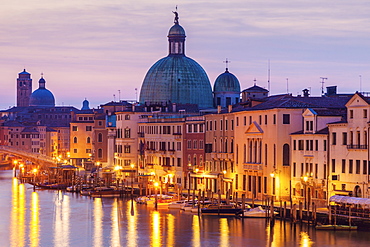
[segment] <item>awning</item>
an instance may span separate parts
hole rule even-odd
[[[205,178],[216,178],[214,179],[218,178],[219,173],[190,173],[190,177]]]
[[[351,197],[345,196],[335,195],[331,197],[330,198],[330,202],[340,203],[345,204],[355,204],[365,206],[370,206],[370,198]]]

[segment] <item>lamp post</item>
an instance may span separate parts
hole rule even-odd
[[[308,177],[306,176],[303,177],[304,193],[304,209],[307,209],[307,185]]]

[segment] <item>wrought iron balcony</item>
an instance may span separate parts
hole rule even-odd
[[[351,145],[347,145],[347,149],[367,149],[368,147],[368,145],[359,145],[349,144]]]

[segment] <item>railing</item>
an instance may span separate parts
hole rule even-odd
[[[250,164],[244,164],[243,167],[244,170],[254,170],[261,171],[262,169],[262,165],[257,164],[253,164],[249,163]]]
[[[347,145],[347,149],[367,149],[368,147],[368,145],[359,145],[349,144],[351,145]]]

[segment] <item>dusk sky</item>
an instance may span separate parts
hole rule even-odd
[[[337,85],[339,93],[353,93],[360,90],[370,93],[370,2],[365,0],[346,1],[342,0],[317,1],[287,0],[215,0],[211,1],[203,0],[172,1],[168,0],[145,1],[141,0],[80,0],[76,1],[68,0],[17,0],[7,1],[3,0],[0,9],[0,81],[1,85],[0,98],[0,109],[6,109],[16,104],[16,78],[24,68],[32,74],[33,90],[38,89],[38,81],[42,72],[46,81],[46,88],[53,92],[57,105],[71,105],[81,109],[83,99],[87,98],[92,108],[113,100],[133,100],[139,97],[142,82],[147,71],[156,61],[168,54],[167,33],[173,22],[175,6],[178,5],[179,21],[186,32],[186,55],[196,60],[207,72],[212,85],[219,74],[224,73],[226,57],[230,60],[229,69],[240,81],[242,90],[252,86],[255,78],[258,86],[268,88],[268,65],[270,60],[271,77],[270,94],[279,94],[288,92],[294,95],[301,94],[303,88],[311,89],[311,95],[319,96],[321,92],[320,77],[326,77],[325,86]]]

